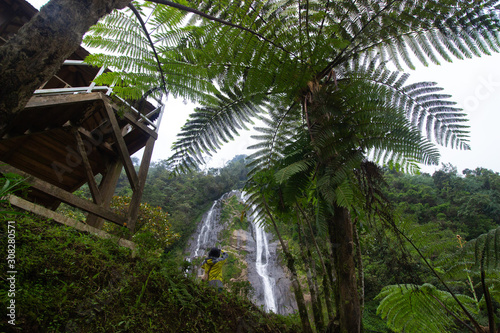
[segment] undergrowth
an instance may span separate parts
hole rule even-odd
[[[203,283],[196,282],[183,274],[179,263],[161,258],[154,258],[138,255],[134,257],[129,249],[120,247],[111,240],[106,240],[32,216],[16,217],[16,326],[9,325],[6,319],[2,319],[0,332],[198,332],[300,332],[296,318],[265,313],[246,299],[225,291],[219,294]],[[0,223],[1,248],[7,249],[6,219]],[[9,299],[5,288],[0,289],[0,301],[2,309],[6,309]],[[2,260],[0,268],[3,273],[8,271],[5,260]]]

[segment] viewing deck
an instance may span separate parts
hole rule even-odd
[[[88,212],[87,224],[100,228],[104,219],[133,229],[153,149],[164,108],[161,100],[150,99],[133,105],[129,102],[112,95],[112,87],[95,85],[92,81],[108,69],[87,66],[82,60],[90,53],[80,47],[69,58],[57,73],[37,90],[26,106],[7,127],[0,137],[0,173],[13,172],[24,176],[31,186],[27,199],[54,211],[63,202]],[[38,11],[23,0],[0,0],[0,46]],[[132,200],[127,218],[120,217],[109,209],[109,203],[113,194],[122,168],[124,168],[133,191]],[[94,201],[84,200],[71,194],[87,183]],[[131,156],[144,148],[140,169],[137,173],[132,163]]]

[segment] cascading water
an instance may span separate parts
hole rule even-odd
[[[198,254],[201,244],[205,244],[206,245],[209,238],[211,228],[212,224],[216,221],[213,218],[214,209],[218,201],[214,201],[214,202],[203,222],[202,227],[198,235],[197,239],[196,248],[193,255],[194,257],[198,257]]]
[[[258,219],[256,217],[256,207],[252,205],[251,221],[254,231],[256,243],[256,270],[258,274],[262,279],[264,292],[265,310],[275,312],[277,312],[276,304],[273,287],[274,283],[274,279],[270,277],[268,270],[268,265],[270,257],[269,244],[264,228],[258,223]],[[242,198],[246,203],[247,198],[243,192]]]
[[[218,199],[214,201],[210,209],[203,217],[200,224],[201,226],[197,231],[195,236],[190,243],[189,248],[190,255],[186,260],[190,261],[200,256],[205,256],[210,248],[218,246],[219,241],[218,236],[220,232],[224,227],[224,226],[220,224],[220,217],[222,206],[222,202],[235,193],[235,190],[225,194]]]

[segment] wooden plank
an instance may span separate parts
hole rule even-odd
[[[132,250],[136,250],[136,244],[131,241],[109,234],[102,230],[93,227],[89,225],[76,220],[70,218],[63,215],[50,210],[44,207],[37,205],[13,195],[9,195],[8,199],[11,204],[22,209],[26,210],[41,216],[52,219],[57,222],[64,225],[69,226],[81,231],[91,233],[101,238],[108,239],[112,239],[116,241],[120,245],[124,247],[130,248]]]
[[[44,107],[54,105],[68,104],[81,102],[98,100],[102,100],[104,95],[100,93],[93,93],[87,94],[65,94],[61,95],[41,96],[33,96],[28,102],[25,109]]]
[[[122,162],[124,167],[132,189],[134,192],[138,187],[138,177],[130,157],[130,154],[127,147],[122,135],[121,134],[121,130],[116,119],[113,109],[108,103],[104,103],[108,118],[111,124],[113,136],[117,145],[118,154]]]
[[[82,127],[79,127],[78,130],[81,136],[82,136],[93,144],[98,148],[101,149],[108,154],[113,155],[111,156],[116,156],[116,154],[109,143],[102,140],[101,139],[102,142],[97,141],[93,136],[92,133]]]
[[[150,136],[154,137],[155,141],[157,139],[158,135],[155,131],[146,126],[145,124],[138,121],[134,118],[132,114],[128,113],[127,112],[124,116],[124,117],[129,123],[145,133],[146,134]]]
[[[86,148],[78,130],[75,127],[74,132],[77,144],[77,148],[82,160],[90,191],[95,204],[100,205],[103,201],[103,199],[94,176],[87,154]],[[92,152],[93,148],[91,145],[90,149],[90,153]]]
[[[25,178],[25,182],[31,186],[56,198],[70,205],[94,214],[109,221],[113,222],[123,227],[125,218],[118,215],[111,211],[97,205],[87,200],[78,197],[60,188],[50,184],[11,166],[7,165],[0,165],[0,172],[10,172],[15,173]]]
[[[139,186],[132,196],[131,201],[128,212],[127,226],[133,233],[135,230],[135,226],[139,210],[141,200],[150,164],[155,141],[154,137],[150,137],[146,143],[139,171]]]

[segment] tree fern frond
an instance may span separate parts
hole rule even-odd
[[[465,319],[463,315],[461,315],[459,307],[448,292],[441,291],[431,284],[425,284],[421,286],[413,285],[393,285],[384,287],[376,298],[381,300],[377,310],[377,314],[387,321],[388,327],[398,332],[434,332],[438,333],[451,332],[455,326],[454,317],[450,315],[451,311],[455,317]],[[474,300],[468,296],[458,295],[461,302],[472,311],[474,310]]]
[[[169,161],[176,171],[179,167],[182,169],[189,169],[191,161],[196,160],[203,162],[202,154],[210,155],[213,152],[219,149],[222,142],[227,142],[233,139],[233,134],[238,134],[239,130],[247,129],[245,123],[251,123],[252,119],[264,111],[258,105],[253,103],[259,99],[263,101],[266,97],[259,93],[248,96],[242,96],[237,93],[237,89],[235,86],[235,91],[225,91],[225,95],[219,93],[216,103],[197,108],[178,135],[179,139],[174,143],[173,148],[176,151]]]
[[[384,68],[384,64],[380,63],[377,68],[382,68],[385,74],[377,77],[369,67],[365,66],[361,67],[355,72],[350,72],[347,68],[343,75],[373,82],[382,85],[387,88],[383,96],[388,101],[392,103],[394,107],[398,107],[406,111],[407,118],[418,128],[423,131],[425,129],[428,139],[432,140],[432,133],[436,142],[442,145],[449,145],[463,149],[468,149],[468,138],[465,126],[455,127],[455,123],[467,121],[462,109],[454,107],[456,103],[448,100],[450,95],[436,93],[443,90],[432,82],[422,82],[414,83],[403,86],[401,83],[407,80],[407,75],[401,77],[401,82],[396,85],[391,84],[394,78],[390,71]],[[378,60],[374,60],[370,63],[376,63]],[[395,72],[393,73],[401,75],[401,73]]]
[[[481,266],[481,262],[483,262],[483,268],[487,271],[498,271],[500,268],[500,226],[466,243],[460,255],[464,258],[471,258],[475,264],[471,268],[479,272]]]

